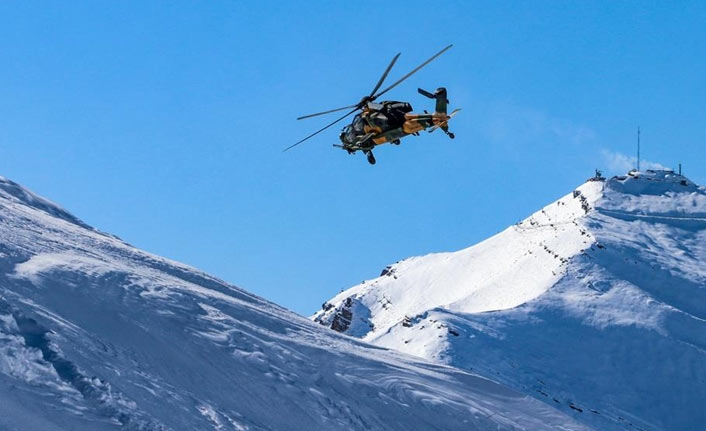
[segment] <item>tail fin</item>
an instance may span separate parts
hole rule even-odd
[[[449,102],[447,98],[447,92],[444,87],[440,87],[433,94],[425,90],[418,88],[418,92],[423,95],[429,98],[436,99],[436,104],[435,109],[436,113],[447,113],[447,106]]]

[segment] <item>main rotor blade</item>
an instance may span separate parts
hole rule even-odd
[[[373,96],[383,83],[392,68],[401,54],[402,53],[398,53],[392,60],[379,80],[374,88],[370,93],[369,97],[373,97]]]
[[[368,98],[373,96],[373,94],[377,91],[384,81],[392,68],[401,54],[402,53],[398,53],[392,60],[386,69],[376,85],[370,93],[370,97],[369,95]],[[317,116],[353,108],[361,107],[360,104],[343,107],[321,112],[298,117],[297,120],[309,118]]]
[[[408,78],[422,68],[442,54],[454,45],[449,45],[440,51],[413,70],[385,89],[371,97],[373,101],[383,94],[387,92]]]
[[[322,128],[304,138],[292,145],[284,149],[283,152],[287,151],[292,148],[300,144],[330,127],[344,119],[359,109],[356,104],[352,110],[336,120]]]
[[[307,115],[299,117],[296,119],[299,120],[317,116],[326,114],[343,110],[348,109],[355,108],[359,105],[350,105],[352,106],[341,107],[343,108],[338,108],[322,112]]]

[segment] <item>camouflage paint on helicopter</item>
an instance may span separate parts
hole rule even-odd
[[[420,131],[428,129],[430,133],[439,128],[453,139],[454,135],[448,131],[448,121],[461,109],[456,109],[449,115],[447,111],[448,102],[446,89],[442,87],[431,93],[420,88],[418,92],[425,96],[436,100],[435,113],[413,114],[411,105],[407,102],[389,101],[374,103],[375,99],[393,88],[453,46],[449,45],[393,84],[380,92],[375,94],[384,81],[400,54],[395,56],[370,94],[362,98],[360,102],[354,105],[308,115],[297,118],[302,119],[353,108],[350,112],[308,136],[284,150],[285,151],[303,142],[344,119],[356,111],[361,110],[353,119],[349,125],[345,126],[339,136],[341,144],[333,146],[346,150],[349,154],[353,154],[357,151],[364,151],[370,164],[376,164],[372,149],[376,146],[389,142],[398,146],[401,138],[410,135],[418,135]]]

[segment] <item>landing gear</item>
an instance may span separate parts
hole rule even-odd
[[[375,165],[376,161],[376,160],[372,152],[372,151],[369,150],[365,152],[367,159],[367,160],[371,165]]]
[[[451,132],[448,131],[448,126],[445,126],[441,128],[444,133],[451,139],[454,139],[455,137],[455,135]]]
[[[398,139],[396,139],[390,142],[390,143],[394,145],[400,145],[401,141]]]

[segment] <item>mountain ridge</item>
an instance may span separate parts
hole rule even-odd
[[[698,400],[706,397],[706,324],[706,189],[673,172],[652,170],[604,179],[596,177],[517,224],[467,249],[406,259],[388,267],[379,278],[369,280],[337,295],[312,317],[321,324],[361,338],[372,343],[487,375],[564,410],[578,420],[601,429],[687,429],[706,420]],[[685,394],[673,394],[673,386]]]
[[[64,209],[4,178],[0,183],[0,407],[0,430],[16,431],[29,429],[56,430],[253,430],[318,429],[337,428],[366,430],[451,429],[546,429],[581,430],[588,429],[557,410],[478,375],[373,346],[330,331],[279,306],[190,267],[135,248],[113,236],[99,232]]]

